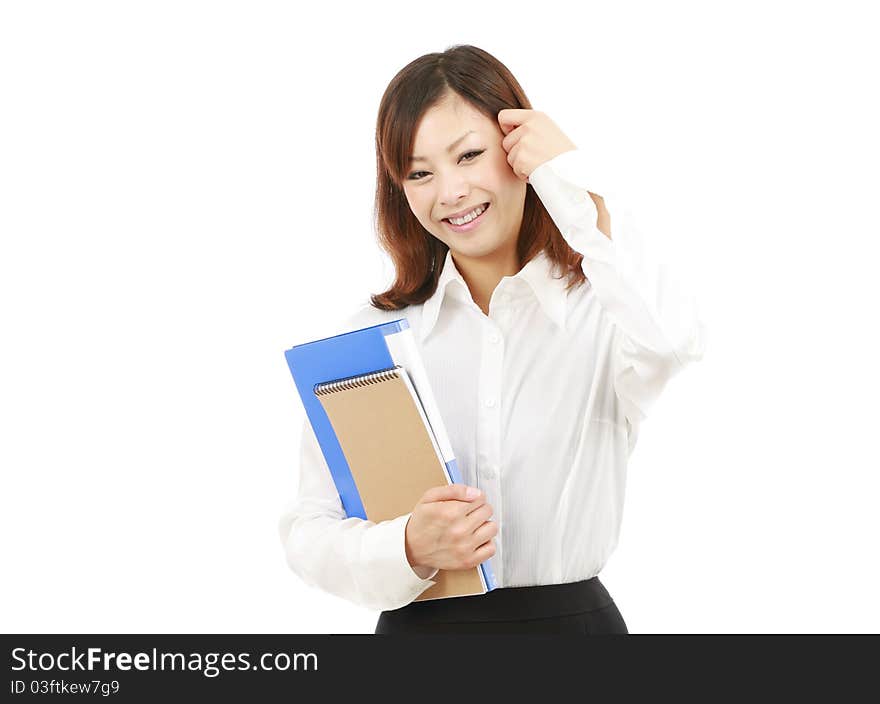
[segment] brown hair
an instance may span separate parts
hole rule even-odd
[[[496,122],[498,111],[508,108],[531,109],[531,105],[519,84],[507,67],[487,52],[471,45],[455,45],[440,53],[426,54],[407,65],[392,79],[381,100],[376,129],[377,181],[374,216],[379,244],[390,256],[396,271],[396,279],[388,291],[370,296],[372,305],[383,310],[397,310],[424,302],[435,292],[448,249],[447,245],[429,233],[416,218],[409,207],[402,185],[408,168],[417,125],[426,111],[443,100],[449,92],[455,93]],[[568,276],[567,289],[586,280],[580,265],[583,256],[567,244],[534,190],[527,187],[521,228],[517,239],[517,253],[522,267],[543,249],[551,262]]]

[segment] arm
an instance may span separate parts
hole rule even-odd
[[[569,245],[583,255],[582,268],[600,304],[616,327],[613,345],[614,385],[627,419],[634,425],[643,420],[669,380],[686,365],[703,357],[707,329],[700,320],[694,300],[677,286],[664,267],[656,264],[650,249],[636,228],[629,223],[619,205],[617,192],[598,186],[601,196],[587,189],[593,185],[591,165],[584,153],[576,149],[560,154],[536,167],[529,176],[529,181]]]
[[[437,570],[421,572],[429,578],[424,579],[411,567],[407,557],[405,534],[410,514],[376,524],[356,517],[347,518],[331,475],[307,417],[303,426],[298,497],[285,510],[277,525],[289,567],[306,583],[365,607],[377,610],[390,610],[406,605],[435,583],[430,578],[436,575]]]

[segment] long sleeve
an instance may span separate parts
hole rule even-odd
[[[650,248],[621,206],[620,191],[593,179],[593,170],[603,174],[601,167],[594,167],[582,151],[577,149],[561,154],[537,167],[529,176],[529,181],[569,245],[583,255],[582,268],[600,304],[617,328],[613,341],[613,367],[614,387],[627,419],[635,426],[643,420],[669,380],[687,364],[702,359],[705,347],[706,327],[700,320],[695,300],[679,288],[665,266],[657,263]],[[602,197],[611,217],[611,239],[597,228],[598,211],[588,191]]]
[[[298,496],[284,511],[278,526],[288,565],[306,583],[370,609],[381,610],[395,609],[406,605],[435,583],[430,579],[421,579],[409,564],[405,549],[405,529],[411,513],[391,520],[376,523],[355,517],[347,518],[331,475],[307,417],[303,422],[299,490]]]

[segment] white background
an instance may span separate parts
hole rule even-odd
[[[282,353],[290,346],[325,333],[391,280],[390,265],[375,243],[372,222],[375,117],[382,92],[395,73],[416,57],[461,43],[477,44],[507,64],[536,108],[548,113],[578,146],[624,170],[636,219],[695,290],[710,332],[706,358],[672,381],[643,428],[631,462],[620,545],[600,575],[633,632],[879,632],[877,348],[878,131],[876,26],[866,3],[541,2],[328,3],[206,2],[6,2],[0,10],[0,286],[3,343],[0,347],[3,578],[0,617],[5,632],[372,632],[378,614],[305,586],[286,566],[276,527],[283,504],[296,493],[299,429],[304,414]]]

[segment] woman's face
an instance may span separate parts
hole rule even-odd
[[[425,229],[448,246],[457,259],[491,261],[506,265],[516,261],[516,244],[522,221],[527,184],[513,172],[501,143],[504,136],[496,120],[491,120],[453,92],[439,104],[426,111],[417,127],[412,155],[422,158],[411,162],[404,180],[404,191],[412,212]],[[444,219],[486,204],[488,208],[478,219],[464,229],[456,228]]]

